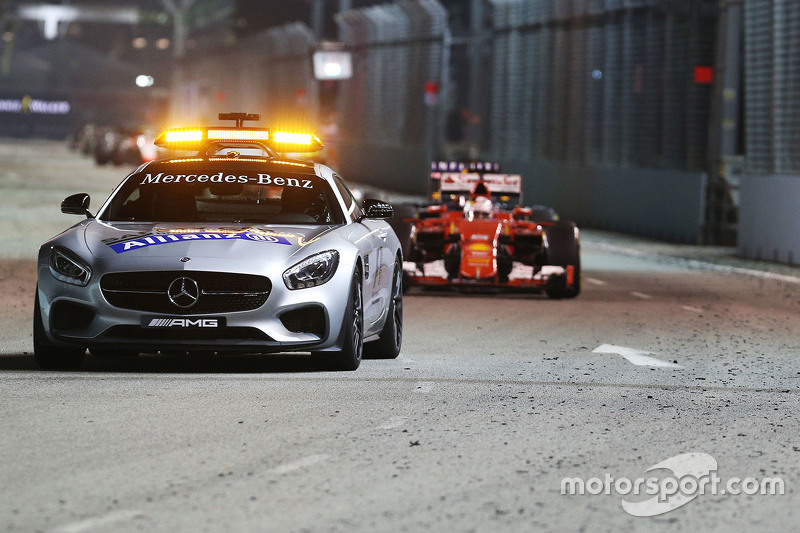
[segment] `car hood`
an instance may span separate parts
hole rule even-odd
[[[336,226],[285,226],[226,224],[196,224],[108,222],[93,220],[84,225],[84,236],[87,247],[95,257],[111,259],[135,258],[139,260],[153,258],[173,257],[243,259],[262,257],[277,261],[288,259],[301,249],[333,230]]]

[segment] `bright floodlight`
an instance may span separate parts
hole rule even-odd
[[[152,76],[146,75],[139,75],[136,79],[136,85],[139,87],[149,87],[154,84],[154,80]]]
[[[350,52],[346,51],[333,51],[319,50],[313,53],[313,61],[315,78],[321,80],[327,80],[348,79],[352,77],[352,61]]]

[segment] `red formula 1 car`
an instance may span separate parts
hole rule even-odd
[[[579,231],[573,222],[560,220],[553,209],[541,206],[521,206],[522,178],[519,174],[499,174],[499,165],[492,163],[476,163],[436,162],[431,177],[432,204],[420,211],[417,218],[412,220],[410,252],[406,266],[406,279],[410,284],[431,287],[462,286],[506,288],[516,290],[544,291],[550,298],[572,298],[580,293],[580,254]]]

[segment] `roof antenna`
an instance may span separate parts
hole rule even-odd
[[[236,125],[235,127],[239,128],[243,127],[243,122],[247,120],[254,121],[260,120],[260,114],[253,114],[238,112],[232,113],[219,113],[218,118],[223,121],[226,120],[236,120]]]

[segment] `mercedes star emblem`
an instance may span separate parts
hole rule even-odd
[[[169,286],[167,290],[167,294],[171,302],[178,307],[186,309],[193,306],[197,301],[200,295],[200,291],[197,282],[190,278],[186,277],[181,277],[175,279]]]

